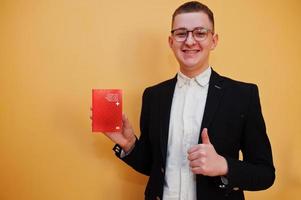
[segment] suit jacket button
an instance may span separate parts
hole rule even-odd
[[[234,191],[238,191],[240,189],[238,187],[234,187],[233,189]]]
[[[160,200],[160,197],[158,196],[157,195],[156,200]]]
[[[162,166],[161,171],[163,175],[164,173],[164,168]]]

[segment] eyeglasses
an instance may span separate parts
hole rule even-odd
[[[209,33],[212,33],[213,35],[213,31],[212,30],[201,27],[197,27],[192,30],[189,31],[185,28],[180,28],[172,30],[171,33],[174,39],[178,42],[182,42],[186,41],[187,38],[189,34],[189,32],[191,32],[193,36],[194,40],[198,41],[199,42],[203,41],[207,38]]]

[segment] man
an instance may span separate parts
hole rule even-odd
[[[109,138],[117,144],[114,148],[116,155],[129,165],[139,172],[150,177],[145,192],[145,199],[184,200],[206,200],[223,199],[240,200],[244,199],[243,190],[262,190],[271,186],[275,178],[275,170],[273,164],[270,143],[266,133],[265,123],[262,116],[257,85],[235,81],[217,74],[209,65],[209,56],[211,51],[215,49],[218,42],[218,36],[214,31],[214,19],[212,11],[205,5],[195,1],[182,4],[173,14],[171,34],[169,38],[169,44],[179,64],[180,69],[176,77],[148,88],[144,92],[140,122],[141,134],[138,140],[127,118],[123,116],[123,129],[121,133],[105,133]],[[239,151],[243,152],[243,160],[239,160]]]

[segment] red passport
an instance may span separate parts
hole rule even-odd
[[[118,89],[92,89],[92,132],[121,132],[122,126],[122,90]]]

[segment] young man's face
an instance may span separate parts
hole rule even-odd
[[[204,71],[209,65],[209,57],[210,51],[216,47],[218,39],[218,36],[212,32],[209,31],[205,39],[200,41],[195,40],[193,36],[192,32],[189,32],[186,40],[180,42],[176,40],[175,35],[171,35],[169,38],[169,44],[175,55],[175,56],[179,63],[181,72],[185,74],[186,76],[193,77]],[[186,30],[191,31],[198,27],[201,27],[212,31],[213,27],[206,13],[200,12],[193,12],[191,13],[185,13],[179,14],[175,16],[172,31],[180,28],[188,29]]]

